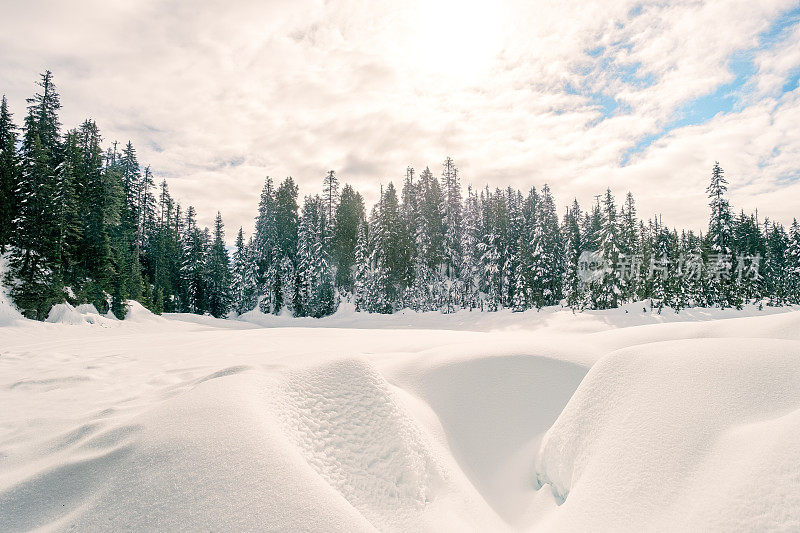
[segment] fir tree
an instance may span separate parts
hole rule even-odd
[[[615,203],[609,188],[604,197],[602,212],[602,225],[598,236],[599,250],[604,264],[602,278],[592,285],[593,300],[596,307],[600,309],[606,309],[616,307],[622,300],[622,282],[618,266],[621,251],[620,232]]]
[[[186,214],[182,237],[183,255],[181,270],[183,281],[186,291],[185,311],[201,314],[207,311],[205,266],[208,243],[208,235],[197,226],[195,209],[190,205]]]
[[[253,309],[256,303],[256,287],[254,265],[250,255],[249,249],[245,244],[242,227],[238,232],[235,244],[236,249],[233,254],[231,281],[231,302],[232,308],[238,315]]]
[[[305,197],[298,235],[298,272],[297,307],[295,312],[301,316],[322,317],[334,312],[338,304],[334,287],[333,274],[330,262],[330,258],[324,244],[326,228],[326,206],[319,197]]]
[[[58,221],[61,188],[58,177],[58,170],[62,156],[62,146],[60,140],[60,124],[57,113],[61,106],[50,71],[46,71],[38,84],[41,91],[28,100],[28,107],[21,147],[21,178],[18,193],[19,209],[12,235],[13,248],[9,263],[8,282],[11,287],[10,295],[19,309],[29,318],[44,319],[52,305],[63,299],[60,248],[60,229]]]
[[[359,227],[356,245],[354,251],[353,299],[356,311],[368,311],[371,297],[369,290],[371,281],[369,260],[370,258],[367,231],[367,225],[366,221],[362,221]]]
[[[13,116],[8,107],[6,98],[4,94],[0,103],[0,198],[3,198],[0,202],[0,253],[4,253],[12,238],[12,229],[19,211],[19,203],[18,194],[20,186],[21,172],[19,158],[17,152],[17,128],[13,122]]]
[[[340,200],[336,207],[334,229],[332,241],[332,257],[336,271],[335,281],[337,286],[349,292],[353,291],[353,268],[355,260],[355,250],[359,229],[365,217],[363,197],[349,185],[345,185],[342,191]]]
[[[323,196],[326,225],[330,225],[334,223],[334,217],[339,200],[339,181],[334,171],[330,170],[327,174],[324,179]],[[326,226],[326,231],[329,229]]]
[[[230,287],[231,281],[229,258],[226,248],[224,237],[224,229],[222,215],[218,212],[215,219],[214,230],[214,237],[206,258],[206,288],[207,308],[210,314],[216,317],[224,317],[229,312],[231,305]]]
[[[278,235],[276,223],[276,209],[275,194],[272,179],[267,176],[261,195],[255,227],[254,241],[252,250],[256,271],[256,275],[261,311],[265,313],[277,312],[277,293],[279,252],[278,247]]]
[[[576,198],[571,207],[567,209],[562,226],[562,234],[564,238],[565,262],[564,280],[563,284],[567,305],[574,309],[579,308],[584,299],[579,269],[579,259],[583,251],[582,236],[580,230],[581,210]]]
[[[730,274],[733,268],[732,245],[732,218],[730,205],[725,196],[728,181],[724,177],[724,172],[717,161],[715,162],[710,183],[706,190],[711,210],[709,225],[709,230],[706,236],[711,255],[709,259],[713,266],[709,270],[709,288],[710,292],[707,296],[709,303],[716,305],[727,306],[736,305],[735,289]]]
[[[790,228],[787,248],[785,254],[785,293],[789,301],[794,304],[800,304],[800,226],[795,218]]]

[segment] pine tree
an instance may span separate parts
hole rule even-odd
[[[333,224],[337,206],[339,201],[339,181],[334,171],[330,170],[324,178],[323,196],[326,226]],[[326,232],[330,229],[326,227]]]
[[[718,162],[715,162],[710,183],[706,190],[710,203],[711,212],[709,224],[709,230],[706,236],[707,240],[707,245],[711,253],[710,262],[714,265],[709,270],[709,288],[710,292],[707,296],[708,301],[713,305],[729,306],[736,305],[736,297],[731,275],[733,267],[732,246],[732,218],[730,205],[725,197],[728,183]]]
[[[245,242],[242,228],[240,228],[235,242],[236,249],[233,254],[231,278],[231,303],[233,311],[239,314],[252,310],[256,303],[256,288],[254,266],[249,250]]]
[[[553,197],[547,184],[543,186],[539,215],[539,224],[541,228],[542,236],[543,260],[545,270],[542,276],[542,305],[553,305],[560,301],[563,295],[563,275],[565,267],[563,247],[564,243],[561,235],[558,218]]]
[[[20,187],[21,173],[20,163],[17,151],[17,128],[13,122],[13,116],[8,108],[6,98],[4,94],[0,103],[0,197],[3,201],[0,201],[0,253],[4,253],[7,247],[11,242],[13,225],[18,215],[19,207],[18,191]]]
[[[373,261],[376,285],[381,301],[378,307],[382,308],[386,313],[400,307],[401,298],[407,287],[407,273],[412,269],[409,265],[410,254],[403,237],[404,231],[397,194],[394,185],[390,182],[382,195],[374,224],[376,230],[370,233],[374,236],[373,245]]]
[[[42,91],[28,100],[28,107],[21,147],[21,179],[18,191],[19,209],[12,235],[13,248],[9,263],[8,283],[11,287],[10,295],[19,309],[29,318],[44,319],[52,304],[63,300],[60,248],[60,229],[58,221],[61,188],[58,177],[58,170],[62,156],[62,146],[60,140],[60,124],[57,113],[61,106],[50,71],[46,71],[38,84]]]
[[[460,285],[462,292],[461,301],[463,306],[471,310],[478,306],[480,297],[479,288],[480,273],[479,269],[478,244],[480,240],[480,215],[477,196],[469,186],[464,211],[464,229],[462,233],[462,244],[461,249],[462,253],[460,277],[461,281]]]
[[[370,258],[366,221],[362,221],[359,227],[354,256],[353,295],[353,299],[356,311],[369,311],[370,305],[370,294],[369,290],[371,281],[369,260]]]
[[[335,285],[351,293],[353,289],[353,269],[355,258],[355,250],[359,228],[365,217],[363,197],[349,185],[345,185],[342,191],[340,200],[336,207],[334,229],[332,241],[332,257],[336,272]]]
[[[626,273],[623,277],[623,295],[626,300],[631,300],[635,299],[639,291],[639,285],[641,273],[639,262],[639,257],[641,254],[639,239],[639,226],[633,193],[628,192],[622,208],[620,225],[621,239],[621,253],[626,266]]]
[[[447,157],[443,164],[442,183],[443,200],[442,205],[444,234],[443,251],[444,275],[448,278],[456,280],[460,272],[462,224],[462,198],[461,187],[458,175],[458,170],[451,158]]]
[[[615,203],[610,189],[607,189],[603,202],[602,217],[602,225],[598,236],[599,250],[604,264],[602,278],[592,284],[592,298],[596,308],[605,309],[616,307],[622,302],[622,282],[619,269],[619,256],[621,252],[620,232]]]
[[[324,243],[327,224],[326,219],[326,206],[319,196],[305,198],[298,234],[298,268],[297,277],[298,281],[296,313],[300,316],[309,316],[319,318],[330,314],[335,311],[338,304],[334,287],[333,274],[329,256]]]
[[[99,131],[94,121],[88,120],[82,124],[77,132],[78,148],[81,160],[79,172],[80,180],[76,189],[79,200],[78,209],[82,216],[83,224],[81,231],[82,238],[78,247],[81,277],[86,281],[82,290],[84,297],[102,312],[107,306],[107,296],[116,285],[124,286],[125,299],[133,297],[138,299],[139,294],[131,295],[128,280],[133,267],[126,249],[118,252],[125,257],[117,257],[117,271],[111,272],[115,260],[112,244],[112,227],[118,222],[120,193],[114,169],[104,168],[104,159]]]
[[[785,254],[785,273],[786,287],[785,291],[788,301],[794,304],[800,304],[800,226],[795,218],[791,225],[789,233],[788,245]]]
[[[584,301],[583,288],[580,279],[579,264],[580,256],[583,251],[582,236],[580,231],[581,209],[576,198],[571,207],[567,209],[562,226],[562,233],[564,237],[565,263],[564,280],[563,285],[565,294],[566,304],[573,309],[579,309]]]
[[[769,300],[770,305],[784,305],[787,300],[783,273],[785,269],[786,254],[789,244],[789,239],[785,229],[782,225],[765,221],[764,226],[766,237],[766,251],[764,259],[764,283],[763,288],[764,294]]]
[[[276,223],[276,209],[275,194],[272,179],[267,176],[261,195],[255,227],[254,241],[252,252],[255,265],[259,299],[259,307],[263,313],[278,312],[277,306],[278,260],[278,235]]]
[[[215,219],[214,230],[214,237],[206,258],[206,278],[207,308],[210,314],[216,317],[225,317],[231,308],[231,277],[229,259],[224,238],[224,227],[221,214],[218,212]]]
[[[181,269],[181,273],[186,290],[186,298],[184,310],[192,313],[203,314],[207,309],[205,263],[208,244],[208,235],[197,226],[195,209],[189,205],[185,218],[182,239],[183,255]]]

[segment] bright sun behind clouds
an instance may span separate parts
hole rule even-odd
[[[486,75],[492,64],[502,49],[503,37],[501,23],[504,7],[502,2],[474,0],[421,0],[418,5],[418,18],[415,27],[416,38],[407,59],[427,71],[438,73],[461,82],[476,82]]]

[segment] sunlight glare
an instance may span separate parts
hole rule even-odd
[[[487,72],[502,47],[502,34],[500,20],[501,2],[473,0],[422,0],[419,5],[419,13],[413,57],[409,58],[425,70],[456,78],[462,81],[476,81]]]

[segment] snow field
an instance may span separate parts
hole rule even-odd
[[[285,317],[252,317],[250,322],[185,315],[154,316],[134,303],[124,321],[105,319],[85,307],[71,310],[85,319],[77,325],[33,322],[18,318],[0,329],[0,494],[0,522],[4,531],[55,530],[529,531],[754,530],[792,531],[800,528],[800,313],[793,309],[729,311],[698,310],[673,316],[637,313],[635,308],[575,315],[568,311],[482,314],[366,316],[344,311],[306,328],[304,319],[284,328]],[[87,315],[106,320],[90,324]]]

